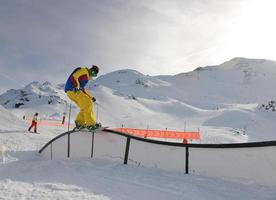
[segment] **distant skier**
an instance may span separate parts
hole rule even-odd
[[[67,95],[70,99],[76,103],[76,104],[80,109],[80,111],[77,116],[75,120],[76,128],[86,128],[90,130],[96,129],[96,128],[100,127],[100,123],[96,123],[93,110],[93,104],[96,100],[85,87],[89,80],[93,79],[91,78],[97,76],[99,72],[99,70],[98,66],[94,65],[91,68],[83,67],[76,68],[71,74],[68,79],[65,85],[65,91]]]
[[[32,123],[28,130],[30,132],[33,127],[34,127],[34,133],[37,133],[37,124],[38,118],[37,120],[38,114],[39,113],[35,113],[32,120]]]

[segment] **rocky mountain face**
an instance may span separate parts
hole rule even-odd
[[[22,89],[16,90],[12,89],[1,95],[0,96],[0,104],[6,108],[12,108],[31,107],[39,105],[52,104],[64,104],[66,103],[66,99],[63,90],[63,86],[61,85],[54,85],[49,82],[41,83],[37,82],[33,82],[28,85]]]

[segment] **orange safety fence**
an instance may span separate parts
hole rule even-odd
[[[116,128],[112,130],[122,132],[128,134],[137,136],[145,138],[149,137],[156,138],[162,138],[179,139],[183,139],[183,143],[185,139],[200,139],[200,132],[198,131],[191,132],[179,131],[159,130],[142,129],[126,128]],[[42,120],[38,120],[38,125],[47,126],[58,126],[67,127],[68,125],[68,123],[66,123],[62,124],[62,121],[56,121]],[[28,119],[26,120],[30,125],[32,122],[32,120]],[[74,124],[70,124],[70,126],[72,125]]]
[[[43,126],[68,126],[68,123],[66,123],[62,124],[62,121],[50,121],[42,120],[38,120],[37,124]],[[27,123],[31,124],[32,122],[32,120],[27,120],[26,119]]]
[[[116,128],[112,130],[114,130],[132,135],[133,135],[146,138],[148,137],[157,138],[162,138],[181,139],[200,139],[200,133],[199,131],[195,132],[185,132],[177,131],[159,130],[142,129],[126,128]]]

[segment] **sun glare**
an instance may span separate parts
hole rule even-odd
[[[226,38],[225,36],[224,41],[227,45],[227,49],[228,53],[233,53],[237,56],[265,58],[272,59],[276,60],[276,28],[274,20],[276,19],[276,1],[270,0],[246,0],[242,5],[241,14],[238,16],[233,16],[233,20],[231,25],[227,29]]]

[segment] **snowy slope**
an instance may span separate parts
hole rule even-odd
[[[0,128],[1,130],[5,130],[9,131],[12,130],[21,129],[26,126],[25,125],[24,121],[18,118],[9,111],[0,105]],[[12,122],[14,123],[11,123]]]
[[[0,198],[9,200],[26,198],[27,199],[76,199],[111,200],[143,200],[152,199],[165,200],[169,199],[174,200],[184,199],[197,200],[205,199],[208,200],[230,200],[234,199],[253,200],[274,200],[276,196],[275,188],[271,188],[252,184],[249,185],[225,181],[218,179],[213,179],[197,176],[188,176],[171,173],[167,173],[153,169],[149,169],[141,167],[135,167],[120,165],[100,160],[73,160],[51,161],[27,160],[23,160],[0,167],[1,176],[0,174]]]
[[[9,90],[5,93],[0,96],[0,104],[7,108],[33,107],[38,105],[53,104],[63,104],[67,102],[65,102],[66,96],[63,91],[63,86],[61,85],[53,85],[49,82],[40,83],[38,82],[33,82],[28,85],[22,89],[16,90],[13,89]]]
[[[68,127],[59,127],[39,126],[39,134],[33,134],[26,131],[29,125],[22,121],[22,116],[32,117],[33,113],[39,111],[39,119],[60,119],[64,111],[68,111],[69,105],[65,102],[70,102],[64,93],[62,85],[54,85],[48,82],[44,83],[33,82],[20,90],[11,90],[0,96],[0,103],[6,108],[0,107],[0,150],[6,149],[4,163],[0,153],[0,199],[56,199],[133,200],[160,199],[225,200],[239,199],[247,200],[276,200],[275,188],[250,183],[234,182],[217,178],[211,178],[167,172],[151,168],[137,167],[94,159],[77,159],[49,161],[41,158],[37,152],[48,140],[65,131]],[[196,70],[192,72],[173,76],[161,76],[151,77],[132,70],[122,70],[101,76],[89,86],[92,92],[97,99],[95,106],[95,114],[102,123],[113,127],[117,127],[123,124],[130,127],[153,128],[181,130],[196,130],[200,128],[202,138],[200,142],[210,143],[246,142],[250,140],[266,140],[275,139],[275,113],[271,110],[259,109],[259,104],[266,103],[274,98],[272,91],[276,78],[274,71],[275,63],[271,61],[236,58],[219,66],[214,66]],[[73,106],[72,111],[74,116],[79,110]]]
[[[145,116],[147,123],[143,122],[144,115],[137,112],[138,120],[143,127],[174,128],[182,131],[185,123],[191,129],[201,128],[203,142],[242,142],[246,140],[248,135],[250,141],[271,140],[276,138],[274,131],[276,127],[273,122],[275,118],[273,112],[267,117],[261,113],[269,113],[264,109],[260,109],[260,104],[267,104],[276,97],[273,92],[276,81],[276,63],[273,61],[256,59],[235,58],[218,66],[211,66],[203,68],[199,68],[191,72],[180,74],[173,76],[146,76],[134,70],[123,70],[117,71],[101,76],[91,85],[91,89],[95,91],[95,85],[101,85],[110,88],[114,90],[113,94],[119,96],[135,100],[147,108],[155,112],[157,117],[166,115],[167,120],[157,120],[162,123],[155,123],[152,115]],[[231,140],[223,139],[225,135],[228,139],[231,135]],[[153,103],[145,103],[146,102],[155,102]]]
[[[125,94],[132,94],[138,97],[158,99],[163,97],[167,97],[175,99],[197,106],[206,108],[209,104],[214,109],[217,105],[229,103],[258,103],[265,102],[275,97],[273,94],[274,86],[276,82],[276,62],[264,60],[239,58],[235,58],[218,66],[214,66],[199,68],[191,72],[180,74],[173,76],[157,76],[153,77],[144,75],[138,72],[131,70],[122,70],[110,73],[97,78],[96,83],[103,85]]]
[[[66,95],[63,90],[63,85],[54,85],[49,82],[40,83],[38,82],[32,82],[25,87],[21,89],[16,90],[12,89],[1,95],[0,96],[0,103],[6,108],[11,110],[15,110],[14,114],[21,118],[24,116],[28,118],[32,118],[33,114],[38,111],[40,119],[49,118],[56,118],[60,119],[67,108],[67,102],[68,100]]]
[[[27,131],[28,128],[31,122],[25,121],[21,118],[19,118],[11,112],[1,106],[0,107],[0,152],[1,152],[1,147],[4,146],[4,150],[5,149],[9,151],[23,151],[36,150],[40,148],[44,144],[59,133],[55,132],[52,132],[53,128],[47,128],[44,132],[48,132],[48,134],[38,138],[34,137],[34,138],[30,137],[28,132]],[[56,131],[61,132],[65,130],[60,128],[54,128],[54,130],[56,129]],[[41,131],[40,127],[39,129],[38,128],[39,132]],[[0,157],[1,157],[1,153],[0,153]]]
[[[254,141],[271,140],[276,139],[273,109],[268,110],[260,109],[260,104],[267,104],[274,99],[273,89],[276,84],[276,64],[272,61],[266,60],[236,58],[217,66],[211,66],[197,69],[191,72],[170,76],[150,76],[128,69],[112,72],[99,77],[89,85],[91,92],[98,99],[94,109],[97,120],[111,127],[119,127],[123,125],[128,127],[181,130],[201,130],[201,143],[221,143]],[[0,104],[13,111],[19,117],[26,116],[30,119],[35,112],[39,112],[40,119],[52,119],[61,120],[64,111],[68,115],[70,102],[63,90],[63,85],[55,85],[48,82],[44,83],[33,82],[21,90],[10,90],[0,96]],[[78,110],[73,103],[73,117],[77,114]]]
[[[155,168],[137,167],[129,165],[125,165],[97,159],[71,159],[51,161],[42,159],[37,152],[40,147],[56,134],[63,131],[60,129],[53,129],[41,126],[39,135],[30,133],[23,130],[19,131],[9,131],[2,130],[0,133],[0,147],[6,146],[7,151],[5,154],[5,162],[0,161],[0,199],[12,200],[17,199],[66,199],[125,200],[167,199],[176,200],[183,199],[230,200],[234,199],[253,200],[274,200],[276,197],[275,188],[248,183],[243,183],[233,182],[216,178],[209,178],[201,176],[187,175],[159,170]],[[0,118],[1,123],[13,124],[17,118],[13,117],[9,119]]]
[[[201,176],[187,175],[167,172],[153,168],[138,167],[120,164],[97,159],[82,159],[58,160],[54,161],[44,160],[38,155],[37,150],[48,140],[53,136],[48,134],[51,133],[59,134],[62,130],[51,130],[46,127],[40,127],[40,135],[29,133],[25,131],[18,132],[8,132],[4,131],[0,132],[0,147],[5,146],[7,150],[4,163],[0,161],[0,199],[5,199],[9,200],[18,199],[67,199],[122,200],[170,199],[173,200],[186,199],[229,200],[233,199],[256,200],[262,199],[267,200],[272,200],[276,198],[275,188],[248,183],[241,183],[233,182],[216,178],[209,178]],[[9,121],[4,121],[12,125],[14,118]]]
[[[182,85],[181,89],[191,91],[185,95],[184,93],[184,98],[188,99],[188,102],[201,100],[211,105],[240,103],[244,104],[251,103],[260,103],[274,98],[273,91],[273,85],[275,85],[276,75],[276,63],[272,61],[240,58],[236,58],[217,66],[201,68],[189,73],[176,75],[178,78],[174,80],[174,83]]]

